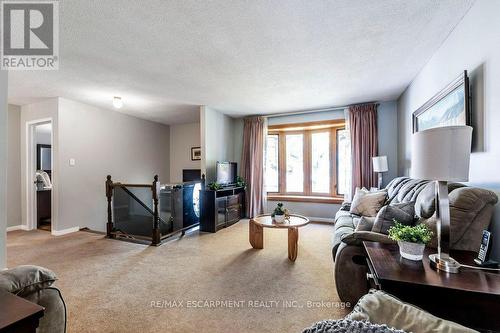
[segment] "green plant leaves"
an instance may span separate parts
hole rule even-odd
[[[433,233],[425,224],[419,224],[414,226],[410,226],[404,225],[394,220],[395,223],[396,224],[389,229],[389,238],[390,238],[396,241],[403,241],[415,243],[426,244],[432,239]]]
[[[276,215],[285,215],[286,213],[286,209],[283,208],[283,202],[282,204],[281,202],[277,204],[277,206],[274,210],[272,214],[272,218],[273,217]]]
[[[216,182],[212,182],[208,184],[208,186],[210,190],[214,190],[214,191],[222,189],[222,185]]]

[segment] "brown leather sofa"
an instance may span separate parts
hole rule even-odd
[[[342,207],[336,214],[332,253],[334,262],[334,273],[337,291],[341,299],[346,302],[356,303],[360,297],[368,293],[366,255],[362,244],[362,240],[389,243],[394,242],[384,234],[368,231],[355,231],[355,228],[361,217],[350,213],[348,204]],[[455,249],[473,251],[478,251],[483,230],[489,228],[494,207],[498,200],[497,195],[493,192],[488,190],[466,186],[458,183],[450,183],[448,187],[449,192],[451,223],[450,232],[450,248]],[[405,177],[399,177],[391,181],[387,186],[387,204],[392,204],[406,202],[415,202],[416,223],[425,223],[434,230],[434,236],[436,230],[434,183],[426,180],[418,180]],[[435,237],[428,246],[436,247],[437,242]]]

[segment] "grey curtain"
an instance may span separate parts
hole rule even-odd
[[[266,206],[266,197],[264,187],[264,157],[265,143],[267,128],[267,123],[265,117],[252,117],[244,119],[244,126],[242,156],[242,162],[241,175],[247,183],[246,196],[246,213],[249,218],[252,218],[259,214],[263,214]]]
[[[355,187],[365,187],[369,189],[377,186],[377,177],[373,171],[372,158],[378,155],[377,120],[377,104],[372,103],[368,104],[354,105],[349,107],[349,125],[351,142],[352,166],[352,193],[355,193]]]

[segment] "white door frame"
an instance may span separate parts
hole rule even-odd
[[[26,173],[24,176],[26,180],[25,184],[26,188],[26,206],[27,228],[29,230],[33,230],[37,228],[36,190],[34,184],[35,179],[36,165],[35,167],[36,159],[35,126],[41,124],[48,123],[52,123],[51,140],[52,149],[51,160],[52,171],[51,174],[51,180],[53,187],[51,191],[51,231],[57,230],[57,220],[54,207],[55,207],[54,184],[56,184],[57,170],[54,170],[54,135],[53,118],[51,117],[28,121],[27,120],[25,129],[26,141]]]

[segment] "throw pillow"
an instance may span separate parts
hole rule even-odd
[[[351,313],[347,315],[345,319],[358,320],[358,321],[365,320],[376,323],[384,323],[390,326],[410,332],[449,332],[472,333],[477,331],[469,329],[456,323],[439,318],[408,303],[403,302],[395,297],[382,291],[372,289],[369,293],[360,298]]]
[[[57,279],[55,273],[48,269],[39,266],[29,265],[22,265],[14,268],[3,271],[0,272],[0,289],[17,295],[22,297],[27,294],[29,294],[42,289],[50,287]]]
[[[382,190],[374,192],[367,191],[366,189],[362,189],[356,188],[355,194],[351,204],[350,213],[362,216],[376,216],[378,211],[380,210],[384,203],[386,199],[387,195],[387,190]]]
[[[397,220],[399,223],[407,225],[413,225],[414,223],[415,210],[414,207],[414,202],[405,202],[407,203],[402,203],[384,206],[378,213],[373,225],[372,231],[385,234],[388,234],[389,228],[395,224],[394,220]]]
[[[374,222],[374,218],[364,216],[360,218],[357,225],[355,229],[355,231],[371,231],[373,227]]]

